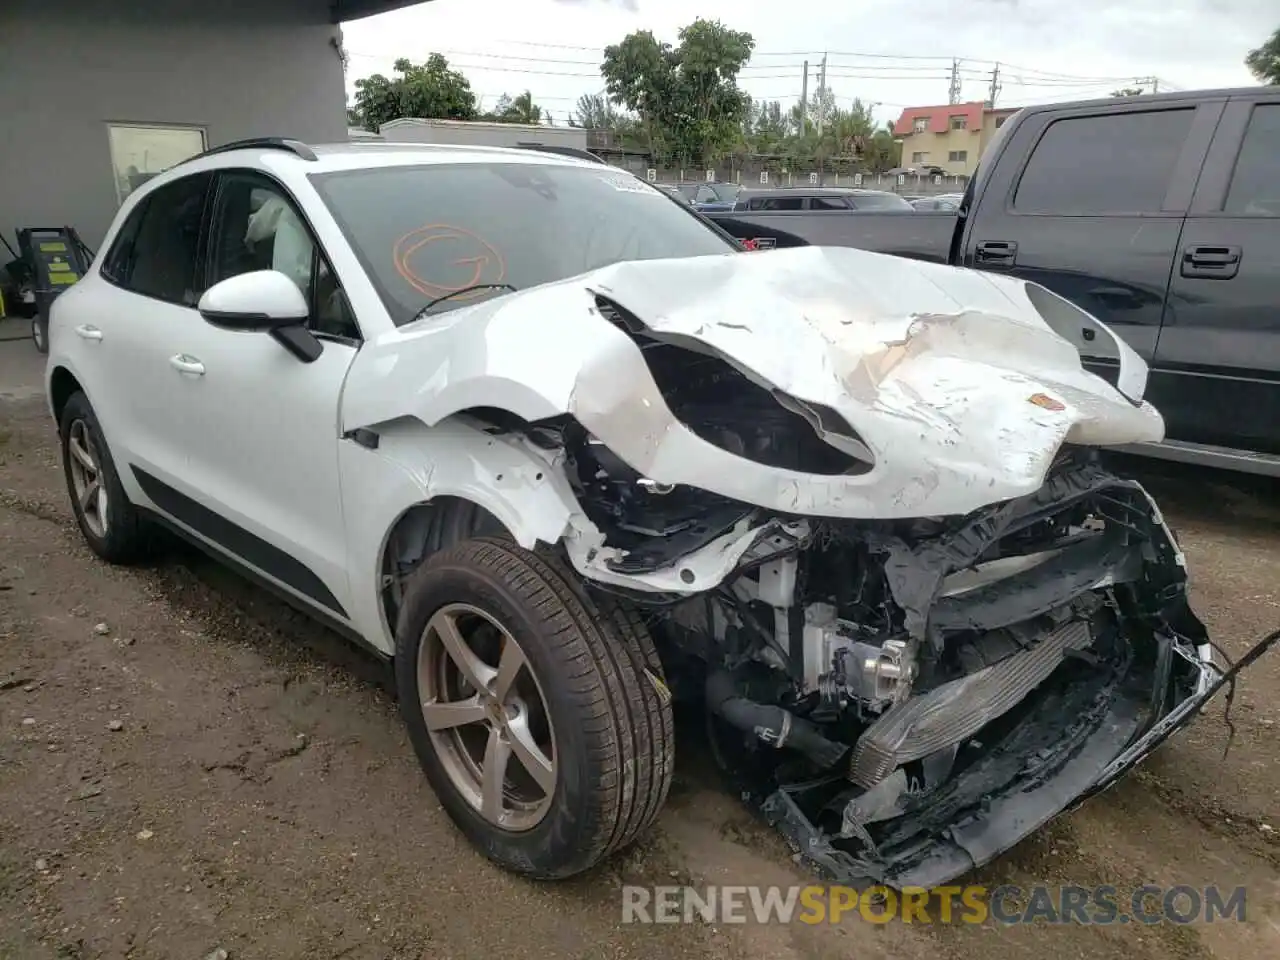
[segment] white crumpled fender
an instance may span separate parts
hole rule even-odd
[[[419,321],[365,346],[354,361],[343,395],[343,430],[412,417],[430,426],[471,407],[499,407],[531,420],[569,413],[636,470],[657,482],[695,486],[750,503],[794,514],[854,518],[886,518],[958,514],[1036,490],[1063,443],[1102,445],[1163,439],[1163,420],[1141,397],[1146,366],[1099,322],[1044,289],[1016,279],[841,248],[806,247],[765,253],[625,263]],[[667,407],[632,339],[598,314],[595,294],[613,299],[661,338],[694,341],[711,348],[758,382],[839,412],[874,456],[874,467],[861,475],[819,477],[763,466],[712,446],[678,422]],[[1121,384],[1132,399],[1084,369],[1072,337],[1091,328],[1095,347],[1121,361]]]

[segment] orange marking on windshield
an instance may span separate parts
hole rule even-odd
[[[480,283],[501,283],[506,275],[506,265],[502,256],[494,246],[470,231],[448,224],[428,224],[406,234],[397,240],[393,248],[393,261],[397,273],[416,290],[425,296],[432,297],[461,290]],[[411,265],[411,258],[427,245],[438,241],[447,241],[465,246],[470,245],[475,253],[452,260],[450,265],[465,269],[469,267],[471,276],[462,282],[445,283],[425,277]],[[473,294],[463,294],[455,298],[461,300],[481,295],[484,291],[477,291]]]

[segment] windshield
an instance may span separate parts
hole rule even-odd
[[[732,201],[736,200],[738,195],[741,191],[741,187],[732,183],[717,182],[707,184],[718,201]]]
[[[313,175],[312,181],[343,230],[397,325],[410,321],[432,299],[481,284],[512,286],[521,290],[567,278],[620,261],[719,255],[737,252],[733,243],[669,196],[625,172],[605,168],[531,163],[476,163],[374,168]],[[440,313],[503,293],[493,287],[462,293],[434,306],[431,313]]]

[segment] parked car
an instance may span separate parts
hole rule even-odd
[[[656,184],[657,188],[661,190],[685,206],[692,207],[693,203],[688,191],[681,189],[680,185],[670,184]]]
[[[821,871],[844,882],[934,886],[979,865],[1135,766],[1235,674],[1213,665],[1207,633],[1187,605],[1185,560],[1149,495],[1095,463],[1096,447],[1161,438],[1161,416],[1144,398],[1145,364],[1101,323],[1036,283],[849,249],[792,249],[747,256],[724,234],[636,177],[579,159],[518,150],[368,144],[315,147],[279,139],[226,145],[169,169],[126,198],[91,269],[52,308],[47,386],[73,513],[87,544],[107,562],[142,558],[158,525],[184,536],[389,662],[412,745],[445,811],[487,857],[530,877],[569,877],[635,840],[657,817],[672,781],[674,696],[704,703],[717,757],[746,794]],[[1081,367],[1080,345],[1113,351],[1114,385]]]
[[[881,217],[871,213],[853,220],[800,214],[713,214],[724,228],[740,238],[762,238],[781,248],[807,244],[849,246],[971,267],[1040,283],[1112,326],[1152,366],[1147,394],[1166,417],[1167,440],[1134,445],[1131,452],[1280,477],[1280,329],[1275,322],[1280,289],[1280,88],[1250,88],[1027,107],[999,129],[965,195],[962,217]],[[1113,379],[1114,362],[1089,356],[1089,368]]]
[[[733,209],[737,198],[742,189],[738,184],[721,182],[691,182],[678,184],[675,188],[685,196],[696,209],[702,212],[709,212]]]
[[[954,213],[958,210],[964,194],[942,194],[936,196],[915,198],[911,202],[911,206],[918,212],[939,212]]]
[[[847,211],[911,212],[912,208],[908,202],[892,192],[855,188],[839,188],[794,187],[768,190],[743,190],[732,209],[736,211],[798,212],[803,211],[818,212]]]

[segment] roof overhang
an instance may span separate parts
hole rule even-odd
[[[332,21],[337,23],[359,19],[427,2],[429,0],[331,0]]]

